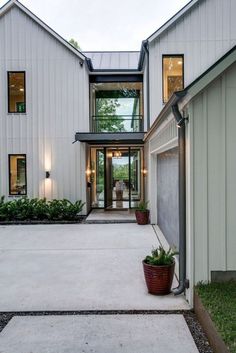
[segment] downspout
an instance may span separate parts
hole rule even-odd
[[[179,193],[179,284],[177,288],[173,289],[173,293],[176,295],[181,294],[187,288],[186,273],[186,176],[185,143],[185,118],[181,114],[179,110],[178,103],[175,103],[172,107],[172,111],[177,122],[178,132],[178,140],[179,150],[178,154],[179,158]]]
[[[150,82],[149,65],[149,49],[148,40],[147,40],[143,42],[143,47],[147,56],[147,77],[146,81],[147,87],[147,131],[149,130],[150,126]]]

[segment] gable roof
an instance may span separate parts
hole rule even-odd
[[[66,40],[57,33],[46,24],[28,9],[22,4],[19,1],[15,0],[9,0],[8,2],[3,5],[0,9],[0,17],[1,17],[9,11],[12,7],[16,6],[38,24],[43,28],[62,44],[66,47],[72,52],[79,57],[82,61],[86,61],[86,59],[85,55],[75,48]]]
[[[147,38],[147,42],[151,42],[159,36],[166,30],[183,16],[191,9],[202,0],[192,0],[189,2],[173,16],[158,29]]]
[[[139,51],[93,51],[89,52],[83,52],[85,56],[91,59],[93,66],[94,71],[128,71],[137,70],[138,66],[139,55]]]
[[[236,45],[232,48],[217,61],[198,77],[193,81],[185,88],[182,91],[174,92],[153,123],[150,129],[146,134],[144,140],[148,139],[158,126],[164,121],[171,110],[171,106],[178,103],[181,103],[182,100],[184,100],[183,104],[185,105],[195,96],[199,93],[212,82],[233,64],[236,63]]]

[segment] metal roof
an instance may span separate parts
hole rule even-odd
[[[120,71],[125,70],[123,71],[132,70],[137,70],[138,68],[139,54],[141,53],[138,51],[100,51],[102,52],[95,51],[91,51],[93,52],[83,52],[83,53],[86,57],[91,59],[93,67],[94,70],[105,71],[114,71],[118,70]]]

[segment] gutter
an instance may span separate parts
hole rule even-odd
[[[180,96],[175,103],[171,106],[172,111],[177,123],[178,130],[179,160],[179,204],[179,283],[178,287],[171,291],[176,295],[180,294],[185,291],[186,288],[188,288],[188,282],[186,279],[186,161],[185,130],[185,124],[186,118],[180,113],[178,103]]]
[[[150,126],[150,82],[149,65],[149,45],[147,40],[143,42],[143,47],[145,52],[147,56],[147,76],[146,80],[147,88],[147,130],[149,130]]]

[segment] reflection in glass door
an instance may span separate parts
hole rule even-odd
[[[141,172],[143,168],[142,162],[143,158],[143,149],[140,147],[104,147],[102,148],[91,148],[91,178],[91,206],[94,208],[119,209],[124,209],[137,207],[138,203],[143,199],[143,175]]]

